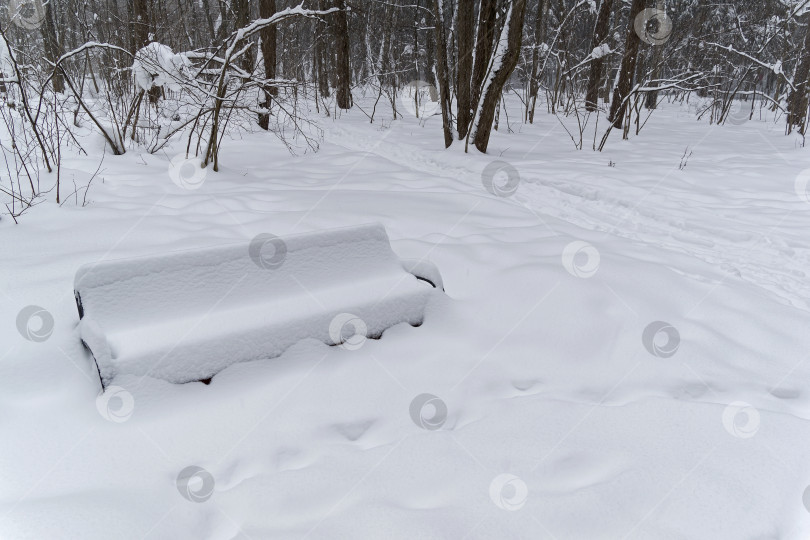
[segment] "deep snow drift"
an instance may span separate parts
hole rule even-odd
[[[186,190],[169,164],[181,146],[163,155],[108,156],[83,208],[46,202],[23,216],[20,226],[1,220],[0,337],[0,535],[6,538],[600,538],[802,539],[810,533],[810,391],[810,332],[810,199],[806,192],[810,153],[773,123],[756,120],[737,125],[709,126],[664,103],[638,137],[622,142],[614,134],[604,153],[576,150],[556,118],[542,114],[535,125],[502,122],[486,156],[441,149],[440,117],[370,123],[359,110],[321,121],[326,136],[319,153],[292,157],[272,136],[257,133],[225,143],[219,173],[198,171]],[[74,274],[83,263],[245,241],[263,232],[279,235],[373,222],[384,223],[399,257],[433,260],[442,272],[447,296],[432,300],[421,328],[402,324],[352,350],[303,340],[275,359],[231,365],[205,384],[173,385],[151,377],[123,376],[101,397],[96,369],[79,342],[78,317],[72,294]],[[66,163],[78,184],[96,171],[97,156]],[[38,318],[27,306],[40,306],[48,312]],[[520,117],[515,103],[508,118]]]

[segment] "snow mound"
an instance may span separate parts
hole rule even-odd
[[[152,42],[137,51],[132,68],[134,80],[137,87],[145,91],[149,90],[153,87],[165,87],[171,90],[180,90],[182,82],[190,78],[189,68],[191,64],[187,56],[181,53],[176,55],[170,47],[156,42]]]

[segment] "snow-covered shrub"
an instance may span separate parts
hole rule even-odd
[[[189,68],[191,64],[188,58],[183,54],[175,54],[170,47],[157,42],[151,42],[136,53],[132,69],[135,85],[146,92],[153,87],[164,87],[171,90],[177,91],[181,89],[183,81],[191,80],[191,76]]]

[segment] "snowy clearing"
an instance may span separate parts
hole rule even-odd
[[[486,155],[463,155],[460,144],[441,151],[441,116],[371,124],[357,109],[320,122],[326,137],[318,152],[295,157],[266,133],[227,141],[219,173],[200,170],[193,190],[174,184],[169,163],[183,148],[182,142],[157,155],[136,152],[107,157],[83,207],[42,202],[18,225],[0,220],[0,236],[7,256],[0,260],[0,410],[4,436],[0,456],[0,535],[6,538],[666,538],[801,539],[810,534],[810,516],[803,502],[810,479],[810,419],[808,315],[810,311],[810,201],[800,189],[810,154],[773,123],[755,120],[738,125],[710,126],[664,103],[637,138],[611,141],[604,152],[576,151],[555,117],[544,115],[533,125],[501,122]],[[114,380],[121,392],[102,394],[93,362],[80,343],[72,278],[81,264],[245,241],[262,233],[287,234],[382,222],[398,257],[432,260],[441,271],[447,295],[432,298],[422,327],[400,324],[354,350],[303,340],[277,358],[231,365],[209,383],[178,384],[126,374]],[[482,172],[495,161],[509,163],[520,176],[513,196],[495,196],[482,186]],[[44,340],[18,332],[18,314],[28,305],[43,306],[54,319],[53,333]],[[65,157],[62,175],[87,181],[98,161]]]

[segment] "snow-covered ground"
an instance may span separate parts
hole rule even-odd
[[[337,120],[321,118],[326,137],[319,152],[292,157],[271,135],[254,134],[226,143],[219,173],[200,173],[193,190],[174,184],[168,165],[182,145],[164,154],[108,155],[88,195],[89,206],[41,204],[14,223],[0,220],[0,434],[0,535],[4,538],[292,538],[803,539],[810,535],[810,331],[810,198],[804,191],[810,154],[776,124],[760,121],[716,127],[665,103],[639,135],[622,143],[615,132],[604,153],[576,149],[556,118],[541,113],[535,126],[516,123],[518,106],[509,111],[514,133],[507,134],[504,117],[486,155],[442,148],[439,117],[370,123],[356,108]],[[76,269],[89,262],[248,240],[261,233],[280,235],[374,222],[384,223],[398,256],[434,260],[443,274],[447,296],[434,299],[422,327],[399,325],[353,351],[304,340],[274,359],[232,365],[205,384],[173,385],[150,377],[123,376],[101,397],[95,366],[79,342],[72,286]],[[53,333],[37,337],[36,316],[27,340],[18,329],[21,309],[41,305],[54,319]],[[99,155],[67,161],[63,177],[85,183],[96,168]],[[483,185],[494,173],[511,175],[502,197],[492,194]]]

